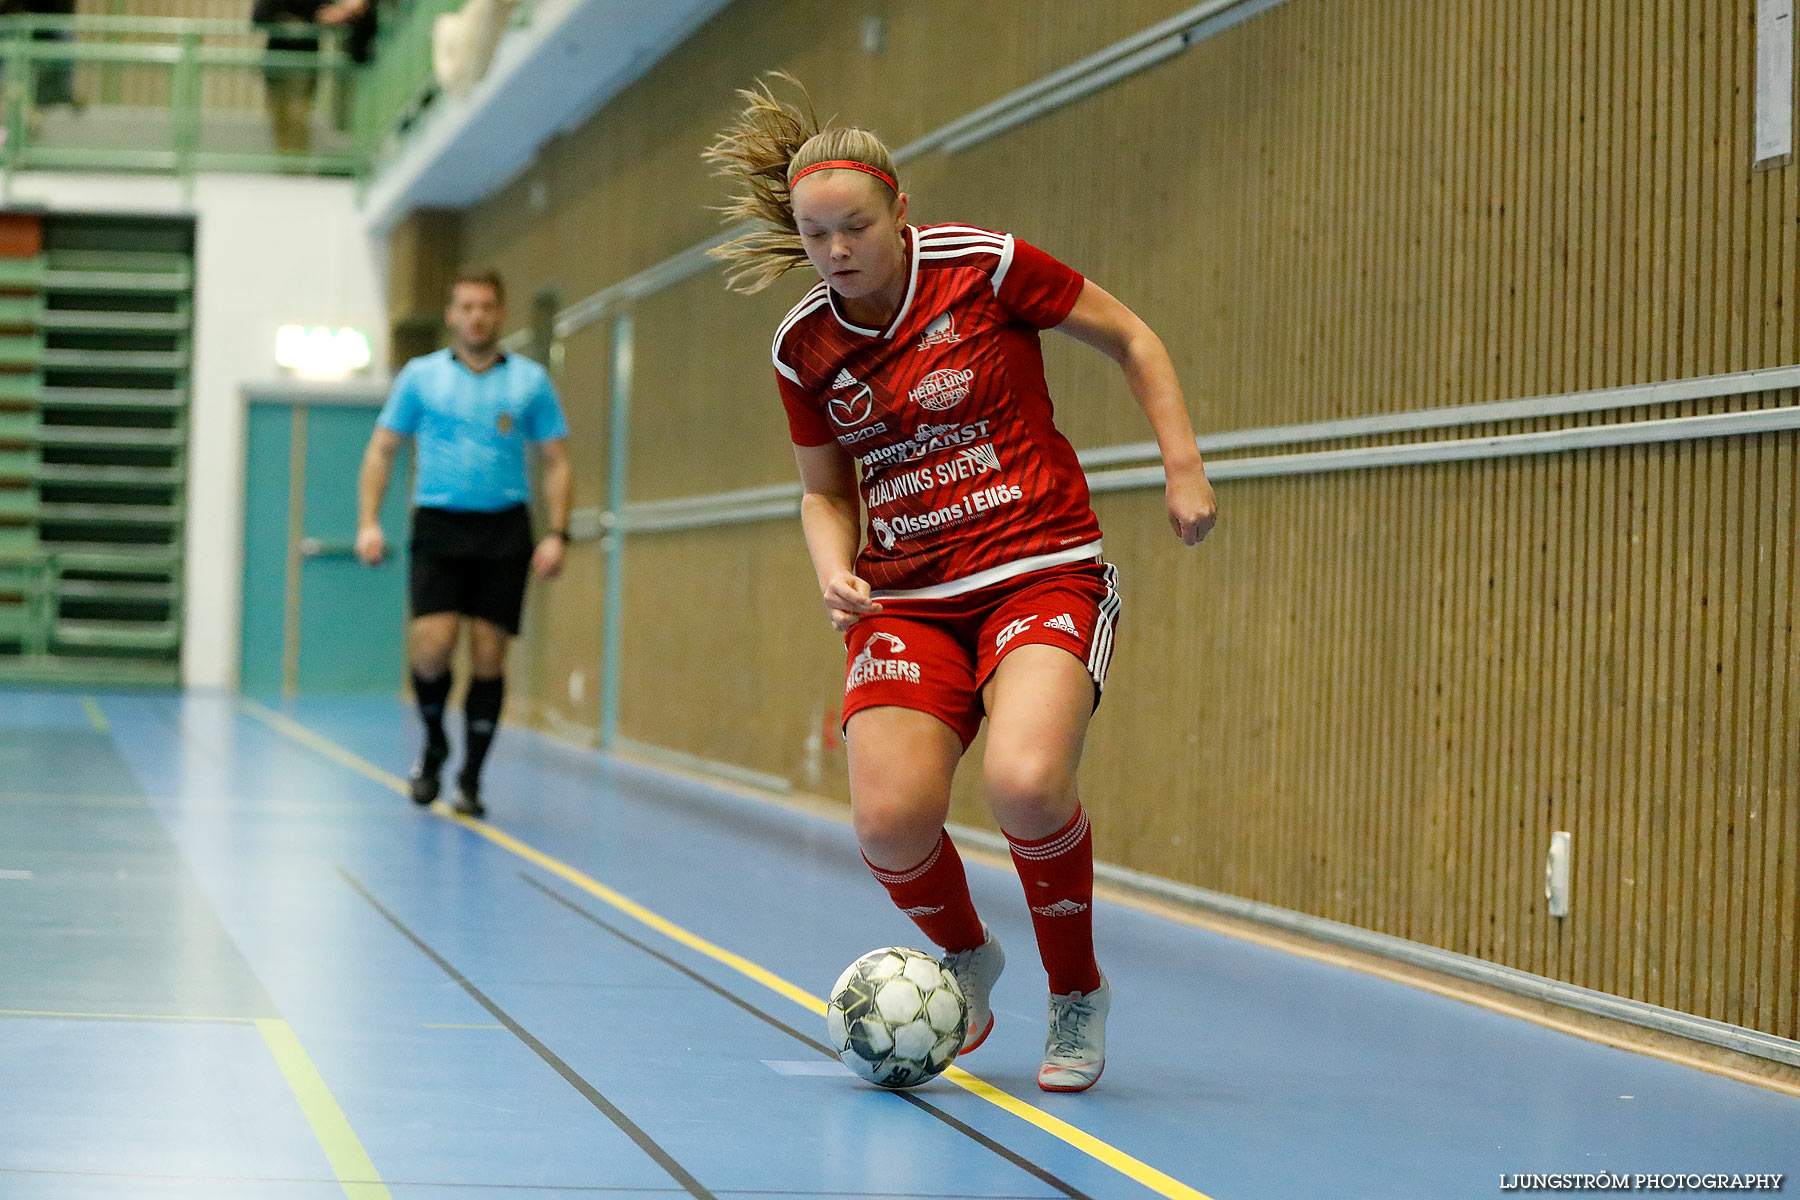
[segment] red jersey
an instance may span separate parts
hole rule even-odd
[[[1038,569],[1100,556],[1100,530],[1074,449],[1054,425],[1038,333],[1065,320],[1085,284],[1082,275],[1035,247],[1007,235],[958,224],[904,228],[907,286],[901,309],[885,329],[862,328],[845,317],[828,285],[820,280],[789,313],[774,338],[773,356],[792,441],[805,447],[837,442],[858,459],[868,524],[856,570],[880,598],[954,596]]]

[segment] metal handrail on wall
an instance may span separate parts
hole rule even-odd
[[[1800,406],[1644,420],[1626,420],[1573,428],[1266,455],[1212,458],[1218,452],[1430,431],[1606,411],[1621,412],[1688,400],[1721,398],[1800,388],[1800,365],[1648,384],[1468,405],[1411,410],[1368,417],[1246,429],[1196,438],[1211,480],[1219,481],[1535,455],[1586,449],[1777,432],[1800,428]],[[789,483],[624,505],[613,526],[629,534],[661,533],[797,516],[801,488]],[[1161,486],[1164,476],[1160,464],[1101,471],[1094,467],[1157,456],[1155,443],[1135,443],[1080,452],[1090,492],[1101,493]]]

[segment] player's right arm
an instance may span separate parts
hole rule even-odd
[[[853,459],[836,442],[813,446],[795,444],[794,449],[802,481],[801,522],[820,588],[823,602],[833,627],[841,633],[866,615],[881,612],[881,606],[871,600],[869,583],[854,574],[855,560],[860,543],[860,501]]]
[[[380,522],[380,512],[385,496],[394,459],[402,442],[402,435],[378,423],[366,448],[359,476],[358,491],[358,529],[355,541],[356,554],[363,563],[370,566],[379,565],[385,556],[385,537]]]

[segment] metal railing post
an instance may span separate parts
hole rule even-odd
[[[5,114],[5,132],[4,161],[9,172],[25,165],[32,93],[32,65],[29,32],[14,30],[5,43],[5,75],[3,87]]]
[[[194,171],[194,156],[197,151],[201,127],[201,107],[202,91],[198,58],[200,34],[190,31],[181,34],[178,41],[179,51],[171,81],[171,131],[177,176],[185,180],[191,179]]]
[[[626,533],[619,520],[627,500],[627,469],[629,457],[630,398],[633,369],[634,332],[632,313],[625,311],[614,316],[609,389],[607,498],[602,545],[604,559],[603,636],[601,671],[600,748],[611,751],[618,741],[620,700],[625,544]]]
[[[34,582],[35,594],[32,599],[31,626],[27,648],[28,653],[39,655],[47,654],[51,645],[57,613],[59,586],[61,575],[60,565],[55,555],[44,555],[39,562]]]

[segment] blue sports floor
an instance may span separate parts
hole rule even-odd
[[[817,996],[864,949],[920,940],[865,872],[846,824],[560,746],[516,729],[504,730],[489,770],[487,829],[414,807],[396,792],[415,747],[411,715],[394,702],[303,702],[283,717],[217,695],[106,695],[0,690],[0,1196],[10,1200],[143,1197],[213,1200],[734,1197],[1212,1197],[1216,1200],[1439,1200],[1497,1195],[1517,1173],[1780,1173],[1800,1176],[1800,1097],[1573,1037],[1457,1000],[1113,903],[1098,910],[1098,939],[1116,995],[1106,1078],[1087,1095],[1045,1096],[1033,1083],[1043,1035],[1044,982],[1012,872],[971,861],[975,897],[1012,960],[995,996],[999,1026],[961,1076],[900,1097],[863,1086],[823,1052]]]

